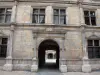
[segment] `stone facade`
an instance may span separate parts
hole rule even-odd
[[[86,46],[87,42],[87,39],[91,38],[100,39],[100,29],[99,24],[100,14],[99,16],[100,10],[100,3],[99,1],[91,0],[49,0],[18,0],[12,1],[14,0],[0,0],[0,7],[12,7],[12,12],[11,23],[9,24],[1,23],[0,26],[0,36],[3,37],[5,37],[4,36],[8,38],[7,55],[7,56],[4,60],[3,58],[1,59],[0,57],[0,66],[3,68],[0,68],[8,71],[17,70],[26,70],[37,71],[38,69],[38,48],[41,42],[47,39],[51,39],[55,41],[56,41],[60,48],[60,52],[59,65],[60,65],[59,70],[62,72],[73,71],[77,71],[90,72],[93,70],[100,69],[99,63],[100,65],[100,60],[98,59],[89,60],[87,51]],[[65,8],[66,10],[66,18],[67,24],[65,25],[57,25],[53,24],[53,8]],[[45,18],[45,24],[32,24],[32,9],[35,7],[42,8],[42,7],[46,9]],[[96,10],[96,20],[97,26],[89,26],[85,25],[84,19],[84,15],[83,10],[85,9],[92,10]]]

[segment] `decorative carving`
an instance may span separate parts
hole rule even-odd
[[[88,37],[90,39],[100,39],[100,37],[98,37],[98,36],[94,34]]]
[[[46,28],[46,31],[50,31],[49,32],[54,30],[51,28]]]

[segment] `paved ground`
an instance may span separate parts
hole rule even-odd
[[[72,72],[62,73],[58,71],[53,71],[55,70],[51,71],[46,70],[44,71],[40,71],[36,73],[35,72],[23,71],[14,71],[10,72],[4,71],[0,71],[0,75],[100,75],[100,71],[88,73],[76,72]]]

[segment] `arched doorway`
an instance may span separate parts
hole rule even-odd
[[[39,67],[39,69],[45,69],[43,68],[52,69],[59,69],[59,45],[57,44],[58,43],[53,40],[49,40],[51,39],[47,40],[44,40],[39,46],[38,55],[39,63],[38,61]]]

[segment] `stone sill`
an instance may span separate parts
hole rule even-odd
[[[90,61],[100,61],[100,58],[95,58],[93,59],[87,59]]]

